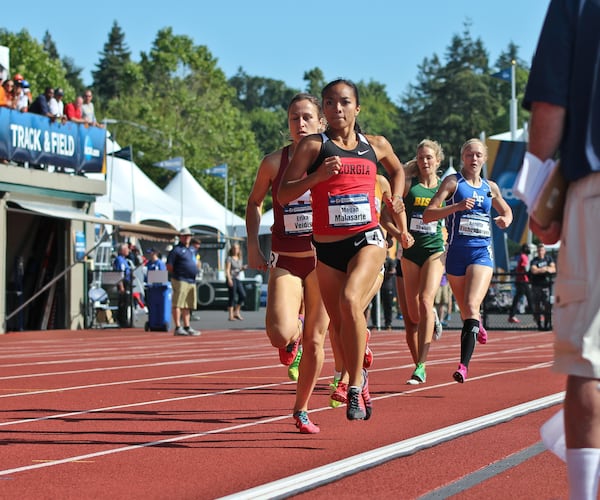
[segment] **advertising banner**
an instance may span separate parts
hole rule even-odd
[[[27,162],[31,165],[50,165],[73,169],[76,173],[85,172],[103,172],[106,132],[103,128],[90,126],[69,122],[52,121],[47,117],[31,113],[24,113],[0,107],[0,158],[20,163]]]
[[[512,187],[523,160],[526,149],[526,142],[497,140],[488,138],[486,142],[488,147],[488,177],[497,183],[503,197],[512,209],[513,215],[513,222],[504,232],[493,224],[493,231],[494,251],[496,266],[508,270],[508,259],[506,247],[505,236],[517,243],[521,243],[526,236],[528,217],[526,206],[512,193]]]

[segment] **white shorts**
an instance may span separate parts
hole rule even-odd
[[[554,327],[556,333],[554,369],[559,372],[582,377],[600,379],[600,231],[598,231],[598,213],[600,213],[600,173],[595,173],[571,184],[568,191],[562,228],[561,243],[557,261],[557,278],[555,284]]]

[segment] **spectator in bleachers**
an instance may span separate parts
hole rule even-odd
[[[30,87],[29,83],[25,80],[21,79],[22,80],[15,80],[16,88],[15,98],[16,104],[16,111],[27,112],[31,103],[31,98]]]
[[[515,289],[516,289],[508,320],[511,323],[520,323],[520,320],[516,317],[519,310],[519,305],[522,299],[526,297],[527,303],[531,308],[532,304],[532,299],[528,273],[529,269],[529,260],[530,250],[529,245],[525,243],[522,246],[520,252],[517,256],[517,264],[515,270]]]
[[[84,93],[83,99],[82,110],[82,117],[85,123],[89,125],[101,127],[103,125],[97,122],[93,101],[92,103],[93,95],[91,89],[86,89]]]
[[[2,95],[0,95],[0,106],[6,107],[8,108],[15,109],[15,98],[14,100],[15,92],[15,87],[13,79],[9,79],[2,82]]]
[[[63,89],[59,87],[54,90],[54,96],[50,99],[48,103],[50,111],[56,119],[63,120],[64,114],[64,106],[63,99],[64,93]]]
[[[82,113],[83,97],[78,95],[74,101],[66,104],[65,109],[65,114],[68,120],[77,123],[86,123],[83,118]]]
[[[54,89],[51,87],[46,87],[44,93],[39,95],[33,102],[29,108],[30,112],[41,115],[46,116],[54,121],[55,117],[51,112],[49,106],[49,101],[53,98],[54,94]]]

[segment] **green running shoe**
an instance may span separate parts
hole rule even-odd
[[[334,409],[337,408],[343,404],[343,403],[332,398],[331,399],[331,394],[333,394],[337,388],[340,380],[341,379],[335,378],[332,380],[334,381],[329,384],[330,392],[330,399],[329,406]]]
[[[290,380],[294,381],[298,381],[299,371],[299,366],[302,356],[302,346],[300,345],[298,349],[297,353],[293,361],[288,368],[288,376]]]
[[[425,363],[418,363],[410,379],[405,382],[409,385],[417,385],[426,382],[426,378]]]

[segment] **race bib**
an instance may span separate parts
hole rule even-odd
[[[488,238],[491,236],[489,216],[485,215],[466,214],[461,216],[459,227],[459,234],[465,236]]]
[[[377,246],[381,248],[387,248],[387,244],[382,231],[380,227],[367,231],[355,237],[354,241],[354,248],[361,248],[367,245],[373,245]]]
[[[284,231],[286,235],[297,235],[308,234],[312,232],[312,208],[309,202],[308,204],[302,202],[293,202],[283,207],[283,213]]]
[[[273,268],[277,267],[277,263],[279,256],[279,254],[272,251],[270,253],[268,264],[268,268]]]
[[[369,224],[371,221],[371,209],[368,194],[352,194],[350,195],[330,195],[328,211],[329,219],[329,225],[335,227],[349,227]]]
[[[380,227],[375,228],[375,229],[365,232],[365,236],[367,244],[371,245],[375,245],[381,248],[387,248],[387,244]]]
[[[437,221],[433,221],[429,223],[423,223],[423,215],[420,213],[416,213],[411,216],[410,225],[410,230],[416,232],[424,234],[435,234],[437,230]]]

